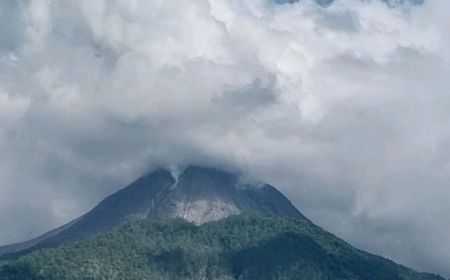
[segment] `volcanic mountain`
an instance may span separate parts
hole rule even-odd
[[[133,280],[152,279],[171,280],[175,279],[232,280],[276,279],[365,280],[445,280],[437,275],[417,272],[381,257],[364,252],[355,248],[309,221],[275,187],[262,183],[250,183],[235,174],[212,168],[189,166],[178,177],[164,169],[158,169],[140,178],[125,188],[108,197],[88,213],[65,225],[30,241],[0,248],[0,280],[73,280],[86,279]]]
[[[179,176],[175,176],[169,171],[165,169],[158,169],[140,178],[123,189],[113,194],[105,199],[88,213],[59,228],[26,242],[0,247],[0,257],[15,255],[31,251],[38,248],[58,245],[67,241],[83,239],[92,235],[103,232],[130,221],[148,218],[172,218],[179,217],[198,225],[230,216],[246,212],[261,213],[286,216],[298,219],[307,220],[291,203],[287,198],[272,186],[261,183],[250,183],[241,181],[238,175],[224,171],[196,166],[188,166]]]

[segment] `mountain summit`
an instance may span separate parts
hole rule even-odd
[[[103,232],[130,221],[144,219],[149,217],[160,218],[172,218],[179,217],[198,225],[245,212],[280,215],[305,220],[307,219],[294,207],[288,199],[272,186],[261,183],[252,183],[242,182],[238,175],[221,170],[196,166],[189,166],[178,176],[173,175],[170,171],[161,168],[147,174],[121,190],[104,199],[101,203],[86,214],[63,226],[34,239],[26,242],[0,247],[0,256],[20,254],[38,248],[58,245],[67,241],[83,239],[92,235]]]
[[[189,166],[178,177],[166,169],[158,169],[140,178],[125,188],[108,197],[88,213],[70,223],[30,241],[0,248],[0,253],[6,260],[0,262],[0,280],[50,280],[109,279],[113,280],[134,279],[154,279],[255,280],[293,279],[418,280],[445,280],[437,275],[419,273],[383,258],[358,250],[309,221],[274,187],[261,183],[248,183],[235,174],[217,169],[194,166]]]

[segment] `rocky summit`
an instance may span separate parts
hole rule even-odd
[[[168,170],[161,168],[147,174],[121,190],[104,199],[101,203],[86,214],[63,226],[34,239],[26,242],[0,247],[0,256],[8,256],[20,254],[31,251],[37,248],[53,246],[72,240],[80,240],[95,234],[103,232],[130,221],[148,218],[172,218],[179,217],[197,225],[246,212],[279,215],[306,220],[304,216],[295,208],[287,198],[276,189],[270,185],[258,182],[254,183],[245,182],[236,174],[221,170],[196,166],[188,166],[180,175],[176,176]]]
[[[30,241],[0,248],[0,280],[73,280],[86,279],[135,280],[151,279],[172,280],[176,279],[231,280],[278,279],[365,280],[445,280],[437,275],[417,272],[380,257],[359,250],[310,222],[279,191],[267,184],[250,182],[233,173],[212,168],[189,166],[179,176],[165,169],[158,169],[145,175],[121,190],[108,197],[88,213],[61,227]]]

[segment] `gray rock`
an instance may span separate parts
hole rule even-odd
[[[180,217],[197,225],[246,212],[254,212],[287,216],[307,220],[291,203],[288,199],[272,186],[261,183],[243,183],[238,175],[216,169],[191,166],[186,168],[180,176],[176,178],[168,171],[164,169],[158,169],[140,178],[125,188],[104,199],[101,203],[86,214],[75,220],[63,226],[34,239],[26,242],[0,247],[0,256],[6,257],[31,251],[38,248],[53,246],[69,241],[83,239],[98,233],[106,231],[132,220],[150,218],[167,218]]]

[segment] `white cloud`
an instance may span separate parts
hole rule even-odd
[[[83,213],[106,195],[158,164],[173,165],[208,162],[241,168],[282,188],[305,213],[321,225],[359,246],[418,268],[449,274],[450,238],[443,235],[450,227],[443,218],[448,213],[450,154],[448,78],[449,72],[448,0],[427,1],[424,5],[390,8],[380,1],[340,0],[325,9],[309,1],[278,6],[265,0],[251,1],[188,0],[183,2],[126,0],[103,1],[54,1],[34,0],[1,4],[0,21],[5,38],[0,40],[0,223],[7,229],[0,232],[0,241],[6,243],[30,237]]]

